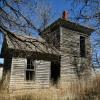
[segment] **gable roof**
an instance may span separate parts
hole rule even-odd
[[[61,18],[60,18],[54,22],[50,25],[44,30],[43,31],[43,32],[49,29],[52,29],[58,26],[63,26],[69,29],[80,32],[88,34],[89,33],[93,32],[95,30],[89,27],[83,26],[74,22],[72,22],[68,20]]]
[[[6,41],[7,47],[7,49],[20,50],[24,51],[28,51],[42,53],[50,54],[55,55],[60,55],[60,52],[54,47],[48,44],[43,38],[39,37],[35,37],[24,35],[13,34],[15,33],[11,34],[13,33],[9,34],[6,34],[4,37],[4,41]],[[1,54],[2,56],[2,51]],[[4,47],[3,45],[2,47]]]

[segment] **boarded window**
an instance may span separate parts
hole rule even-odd
[[[33,80],[34,80],[35,76],[35,70],[34,61],[30,59],[27,59],[27,63],[26,74],[26,80],[30,80],[28,81]]]
[[[85,53],[85,37],[81,36],[80,37],[80,55],[81,57],[85,57],[86,56]]]

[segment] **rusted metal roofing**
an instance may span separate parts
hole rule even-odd
[[[35,37],[24,35],[11,34],[7,34],[6,33],[5,38],[4,42],[6,40],[8,50],[9,49],[21,50],[28,51],[34,51],[35,52],[44,53],[56,55],[60,55],[60,52],[54,47],[48,44],[43,38],[39,37]]]

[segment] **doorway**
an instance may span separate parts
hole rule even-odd
[[[60,78],[60,62],[51,62],[51,81],[53,85],[57,84]]]

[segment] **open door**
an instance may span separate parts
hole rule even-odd
[[[51,62],[51,80],[53,84],[54,85],[58,83],[60,76],[60,62]]]

